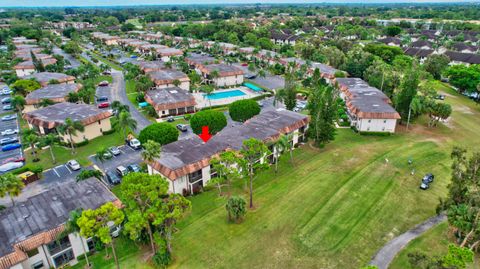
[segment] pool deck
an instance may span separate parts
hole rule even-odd
[[[241,96],[223,98],[219,99],[212,99],[209,101],[210,100],[203,95],[205,94],[201,92],[197,93],[193,93],[197,106],[195,106],[199,109],[207,107],[209,107],[211,102],[211,106],[213,106],[226,105],[238,100],[247,99],[253,98],[262,95],[259,93],[255,92],[252,90],[244,86],[240,86],[240,87],[218,90],[217,90],[212,93],[218,93],[228,91],[239,90],[246,94]]]

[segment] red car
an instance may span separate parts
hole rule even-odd
[[[248,66],[248,64],[247,63],[243,63],[240,65],[244,66]]]
[[[103,102],[99,104],[98,103],[98,108],[108,108],[110,106],[109,102]]]
[[[1,163],[4,164],[11,162],[25,162],[25,158],[21,157],[16,157],[18,158],[13,157],[11,158],[6,159]]]

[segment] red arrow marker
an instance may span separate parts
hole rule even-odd
[[[209,140],[212,136],[213,135],[209,134],[209,127],[207,126],[203,126],[202,128],[202,132],[199,136],[205,143]]]

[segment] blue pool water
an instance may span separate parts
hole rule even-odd
[[[240,90],[232,90],[230,91],[226,91],[213,93],[210,95],[203,95],[208,99],[209,99],[213,100],[227,98],[236,97],[246,95],[245,93]]]
[[[256,92],[259,92],[263,90],[259,87],[253,84],[247,82],[243,84],[245,85],[244,86],[248,87],[250,89]]]

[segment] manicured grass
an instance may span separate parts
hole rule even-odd
[[[408,259],[408,253],[419,252],[423,253],[430,256],[434,256],[436,255],[441,256],[447,254],[448,250],[448,246],[452,241],[452,232],[449,228],[447,222],[444,222],[428,231],[420,237],[410,242],[406,248],[402,250],[392,263],[389,269],[415,269],[410,266]],[[480,260],[477,256],[475,261],[469,268],[480,268]]]
[[[290,163],[287,155],[281,159],[278,175],[271,169],[260,174],[254,182],[254,210],[249,210],[243,224],[231,224],[226,221],[225,198],[218,195],[215,189],[190,198],[192,202],[192,213],[178,224],[178,232],[174,236],[174,262],[171,268],[358,268],[367,264],[375,253],[389,240],[434,215],[439,198],[445,197],[450,179],[450,152],[454,145],[467,146],[471,151],[480,149],[480,111],[475,103],[445,87],[448,96],[445,101],[453,105],[452,120],[435,128],[425,128],[426,117],[419,118],[407,133],[402,126],[397,134],[386,137],[358,135],[348,129],[340,129],[335,141],[320,150],[307,144],[294,152],[294,164]],[[432,247],[428,244],[418,244],[424,251],[436,256],[443,246],[444,235],[433,230],[434,240],[440,240],[437,246]],[[423,191],[419,189],[421,177],[428,172],[433,172],[437,178],[429,190]],[[237,180],[230,193],[247,198],[248,192],[243,189],[244,181]],[[413,165],[408,164],[408,158],[413,158]],[[416,172],[414,176],[410,174],[413,168]]]
[[[145,269],[153,269],[154,267],[149,264],[145,262],[138,262],[143,260],[142,254],[143,255],[149,250],[145,250],[124,236],[122,235],[115,239],[115,248],[118,259],[119,257],[120,268]],[[90,262],[93,264],[92,269],[106,269],[115,268],[112,252],[110,247],[108,248],[109,259],[106,258],[106,248],[94,255],[90,256]],[[83,269],[86,263],[83,256],[78,257],[82,260],[79,263],[71,267],[74,269]]]
[[[57,162],[56,164],[52,163],[52,161],[49,149],[37,151],[37,155],[41,160],[33,164],[41,165],[45,169],[47,169],[66,162],[71,159],[75,159],[83,166],[87,166],[91,164],[91,161],[87,157],[96,153],[95,152],[104,147],[115,146],[119,145],[124,144],[123,135],[117,132],[107,135],[102,136],[89,141],[87,145],[75,148],[76,152],[73,156],[71,153],[71,149],[66,147],[60,146],[58,145],[54,146],[54,152]],[[28,163],[33,163],[32,161],[33,157],[30,151],[25,151],[25,157]]]
[[[153,117],[147,114],[147,112],[143,109],[139,107],[139,103],[136,98],[137,96],[137,92],[135,86],[135,81],[133,80],[126,80],[125,84],[127,97],[132,104],[149,120],[155,123],[156,121],[157,120]]]
[[[125,22],[130,23],[132,24],[139,29],[142,29],[143,27],[138,18],[134,18],[136,19],[129,19]]]

